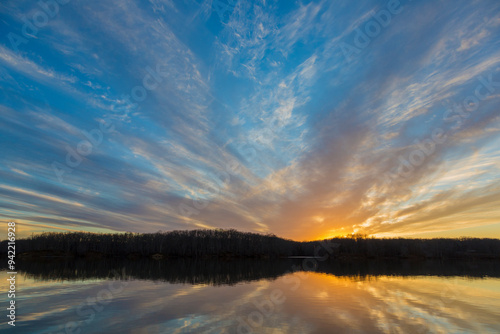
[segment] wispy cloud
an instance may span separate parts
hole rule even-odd
[[[358,231],[378,235],[429,235],[466,227],[479,228],[498,222],[498,159],[500,78],[499,5],[494,2],[404,2],[404,8],[351,63],[339,48],[388,3],[368,0],[359,3],[318,1],[302,3],[239,0],[223,20],[211,12],[210,2],[152,1],[152,6],[139,1],[70,3],[20,53],[0,44],[0,120],[2,156],[0,212],[8,219],[18,219],[34,231],[42,229],[150,232],[160,230],[208,227],[233,227],[249,231],[270,232],[297,239],[310,239]],[[97,128],[104,119],[113,120],[114,129],[60,183],[50,164],[55,160],[63,164],[69,151],[88,138],[83,134]],[[408,175],[387,180],[402,162],[438,129],[447,137]],[[22,24],[21,17],[32,5],[8,1],[2,6],[3,18],[10,30]],[[465,115],[454,109],[456,104],[472,108],[467,99],[489,77],[493,81],[480,92],[491,93]],[[146,79],[155,74],[155,89],[144,89]],[[183,205],[190,207],[194,215],[178,209]],[[142,87],[147,95],[133,98]]]

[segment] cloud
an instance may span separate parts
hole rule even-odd
[[[312,239],[357,231],[378,235],[406,235],[442,231],[465,226],[482,227],[499,221],[495,205],[498,189],[498,91],[494,91],[458,122],[446,120],[456,103],[463,104],[485,77],[497,82],[500,56],[497,45],[499,5],[483,5],[412,2],[381,31],[352,63],[347,61],[339,48],[382,7],[374,1],[365,1],[362,5],[345,2],[334,5],[326,1],[283,4],[265,1],[240,1],[224,20],[208,14],[208,2],[179,6],[174,2],[155,1],[151,8],[138,1],[68,5],[20,54],[0,45],[0,79],[6,88],[0,94],[2,162],[2,215],[44,228],[150,232],[161,230],[208,227],[232,227],[248,231],[270,232],[296,239]],[[105,119],[113,121],[115,131],[103,135],[103,141],[59,182],[50,164],[55,161],[64,165],[69,148],[75,149]],[[409,175],[393,178],[402,158],[406,159],[438,128],[447,136]],[[9,1],[5,6],[6,23],[13,28],[22,13]],[[161,74],[154,89],[144,89],[145,78],[160,67]],[[147,95],[141,100],[131,96],[142,87]]]

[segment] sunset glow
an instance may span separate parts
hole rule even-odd
[[[29,2],[3,1],[0,8],[3,39],[0,43],[0,209],[1,221],[17,221],[20,238],[44,231],[141,232],[219,228],[272,234],[296,240],[315,240],[359,233],[379,237],[500,237],[500,1],[237,1],[229,12],[216,12],[204,1],[153,1],[146,3],[139,1],[70,1],[42,26],[24,26],[41,9]]]

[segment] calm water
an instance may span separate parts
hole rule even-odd
[[[442,262],[413,262],[319,263],[309,260],[296,259],[277,261],[97,261],[26,263],[18,265],[17,290],[17,319],[15,333],[302,333],[500,333],[500,266],[494,262],[454,263]],[[0,277],[2,291],[7,291],[6,272],[2,270]],[[2,293],[0,303],[5,306],[8,302],[6,293]],[[12,329],[2,320],[1,330]],[[296,271],[307,267],[310,272]]]

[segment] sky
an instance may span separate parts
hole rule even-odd
[[[148,232],[206,228],[233,228],[243,231],[274,234],[296,240],[311,240],[357,233],[380,237],[500,237],[500,2],[493,0],[459,1],[370,1],[183,0],[115,1],[44,0],[40,2],[7,0],[0,3],[0,222],[16,221],[20,236],[49,231]]]

